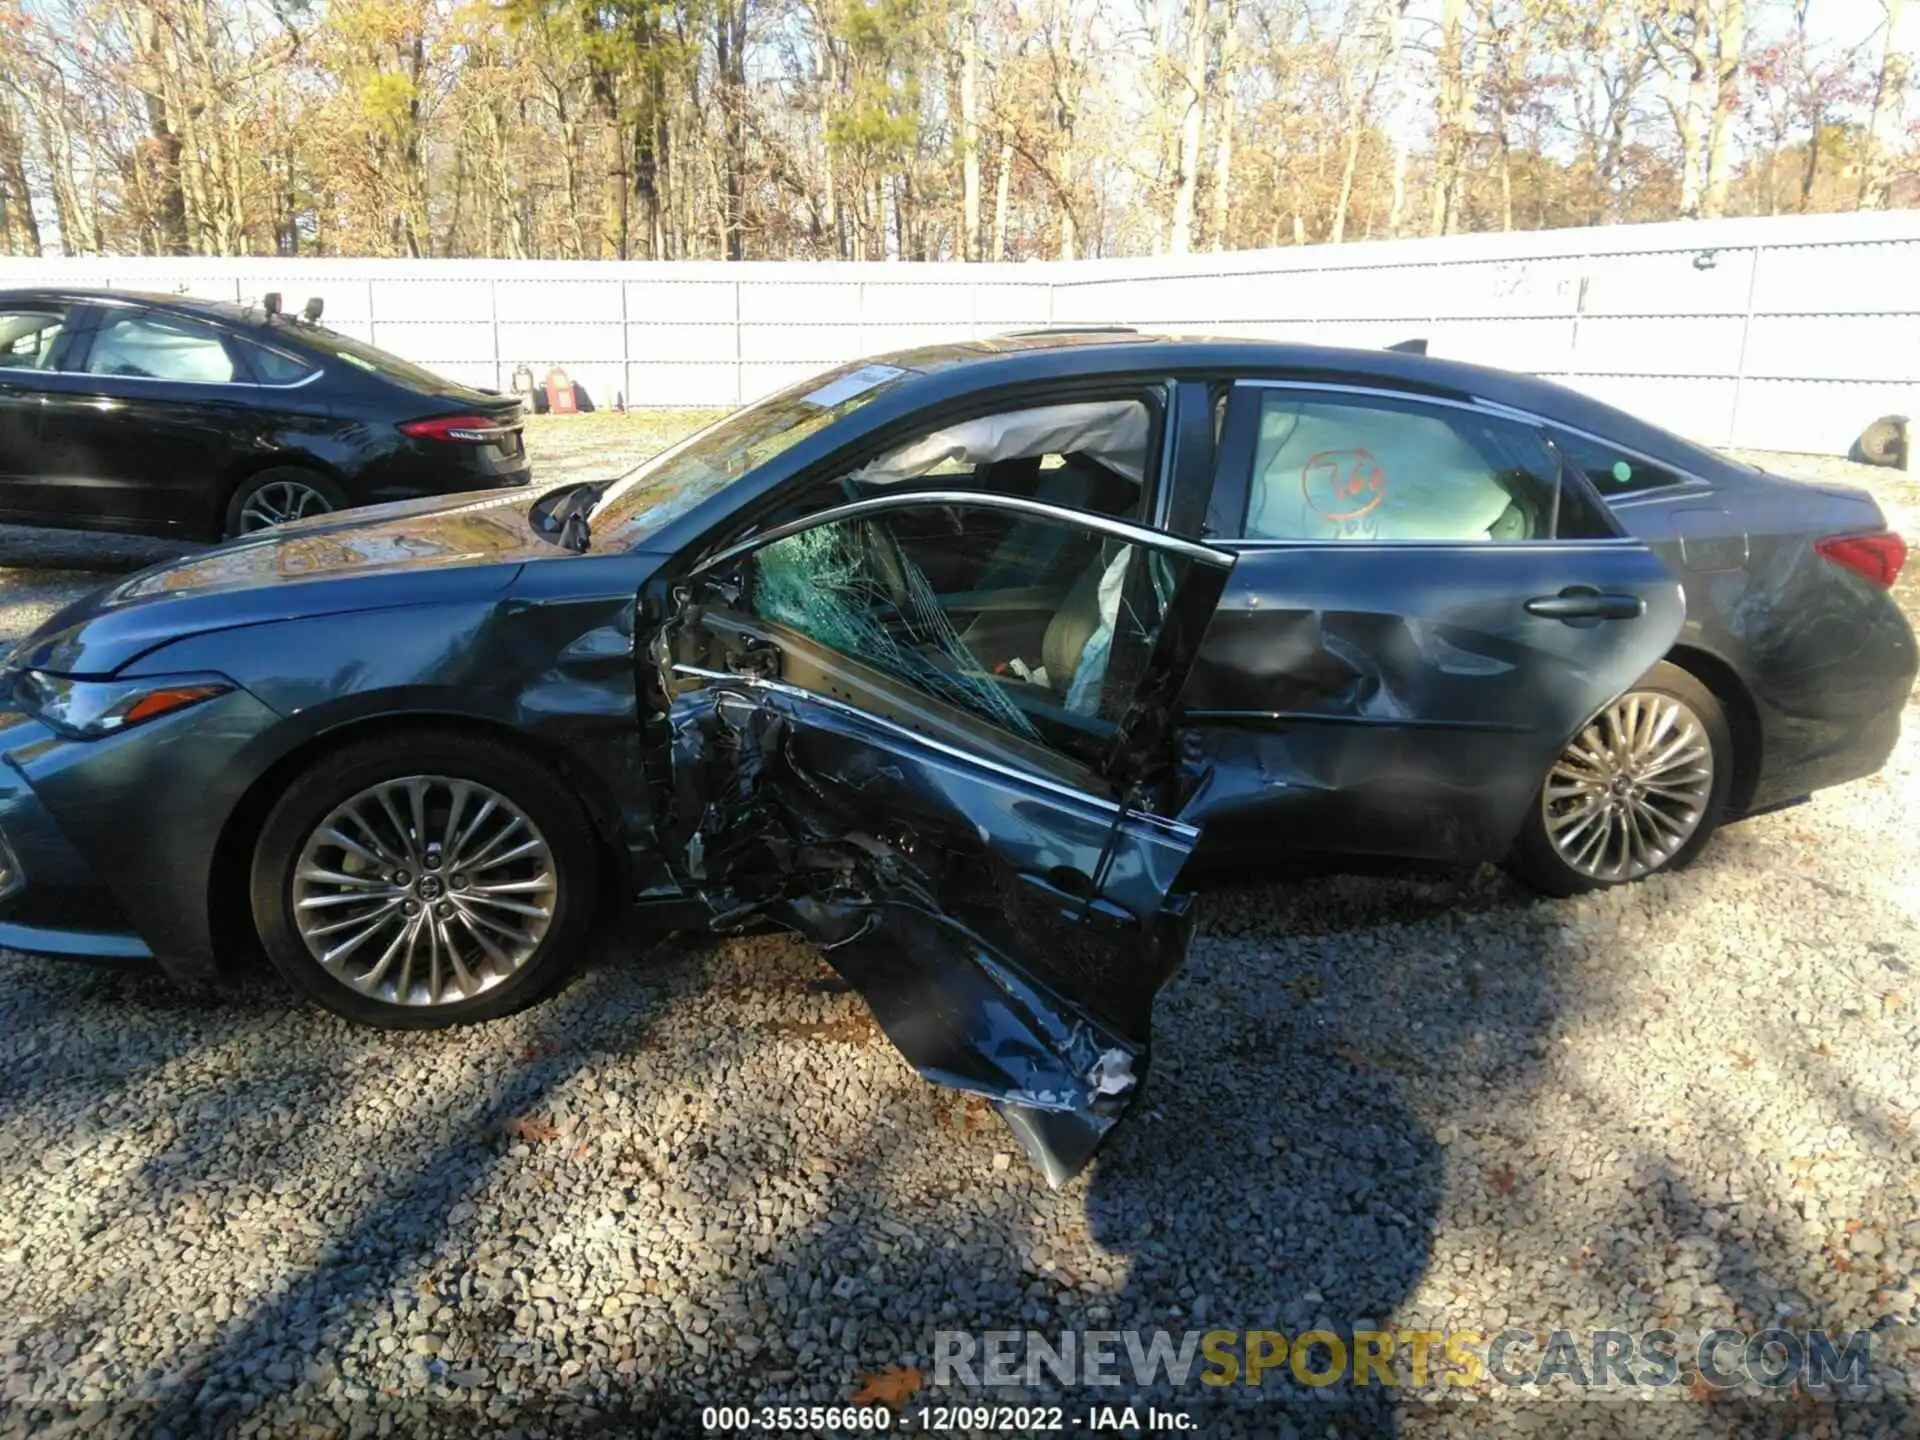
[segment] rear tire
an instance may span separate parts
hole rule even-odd
[[[1717,697],[1690,672],[1665,661],[1581,728],[1541,781],[1505,867],[1533,888],[1551,896],[1568,896],[1628,883],[1687,865],[1699,854],[1725,816],[1735,760],[1731,731]]]
[[[291,784],[267,817],[255,850],[251,876],[251,909],[264,946],[279,972],[302,993],[349,1019],[386,1028],[438,1028],[493,1019],[545,997],[566,977],[593,922],[599,859],[586,813],[561,777],[519,751],[496,741],[449,731],[375,737],[327,755]]]
[[[228,503],[223,524],[223,538],[238,538],[278,524],[348,508],[348,499],[338,483],[314,470],[293,466],[275,466],[247,478],[236,490]]]

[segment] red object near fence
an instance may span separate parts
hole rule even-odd
[[[575,388],[563,369],[556,367],[547,372],[544,384],[547,400],[548,414],[573,414],[578,410]]]

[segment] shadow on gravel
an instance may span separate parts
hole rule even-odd
[[[1524,1068],[1553,1005],[1546,991],[1551,927],[1515,927],[1525,899],[1492,873],[1427,873],[1406,880],[1329,871],[1209,896],[1210,923],[1190,967],[1162,999],[1156,1030],[1156,1066],[1144,1103],[1149,1123],[1120,1129],[1098,1161],[1085,1201],[1089,1227],[1100,1243],[1131,1258],[1113,1322],[1120,1329],[1241,1332],[1226,1347],[1243,1362],[1231,1385],[1199,1384],[1205,1360],[1184,1385],[1149,1388],[1147,1402],[1200,1418],[1206,1435],[1395,1435],[1406,1395],[1388,1386],[1350,1384],[1354,1332],[1410,1325],[1402,1306],[1430,1268],[1446,1155],[1416,1100],[1429,1077],[1481,1062],[1490,1045]],[[1345,1377],[1333,1385],[1303,1385],[1283,1360],[1250,1381],[1245,1331],[1295,1337],[1312,1330],[1334,1335],[1347,1352]],[[1500,916],[1498,939],[1480,932],[1488,913]],[[1313,1370],[1329,1365],[1334,1352],[1320,1347]],[[1114,1403],[1083,1389],[1080,1401]]]
[[[843,1113],[862,1130],[857,1161],[808,1178],[817,1223],[782,1237],[738,1297],[739,1314],[788,1310],[803,1297],[801,1326],[782,1348],[701,1400],[846,1400],[860,1377],[917,1357],[926,1384],[908,1406],[1063,1404],[1066,1430],[1087,1430],[1090,1406],[1152,1405],[1191,1417],[1210,1436],[1395,1435],[1408,1397],[1386,1386],[1309,1388],[1275,1368],[1259,1387],[1201,1385],[1205,1362],[1196,1351],[1183,1384],[1135,1384],[1120,1338],[1119,1384],[1063,1384],[1039,1362],[1016,1386],[940,1374],[941,1332],[965,1334],[984,1352],[990,1332],[1033,1332],[1053,1348],[1078,1344],[1081,1382],[1090,1335],[1166,1332],[1177,1351],[1186,1332],[1324,1329],[1347,1340],[1354,1330],[1411,1324],[1401,1307],[1429,1269],[1446,1174],[1444,1147],[1415,1102],[1432,1078],[1461,1066],[1524,1084],[1543,1047],[1558,926],[1500,880],[1478,875],[1400,881],[1336,876],[1240,893],[1229,910],[1252,919],[1227,931],[1208,929],[1156,1010],[1153,1071],[1139,1105],[1113,1133],[1089,1175],[1051,1194],[1018,1154],[984,1175],[988,1156],[1018,1147],[982,1103],[923,1086],[869,1119],[854,1102]],[[732,1167],[749,1164],[755,1143],[729,1122],[705,1137],[703,1153]],[[790,1386],[825,1369],[848,1377],[837,1395]],[[934,1314],[918,1309],[930,1292],[944,1297]],[[945,1221],[930,1232],[928,1206]],[[1015,1347],[1016,1366],[1036,1353]]]
[[[208,1243],[258,1254],[317,1239],[312,1263],[261,1303],[238,1296],[183,1325],[184,1342],[161,1369],[130,1377],[127,1398],[111,1403],[108,1433],[184,1438],[223,1435],[314,1378],[314,1367],[356,1327],[375,1328],[391,1292],[405,1285],[457,1305],[464,1275],[427,1274],[436,1246],[465,1223],[461,1208],[518,1146],[524,1117],[546,1114],[552,1098],[580,1072],[643,1045],[656,993],[643,983],[598,984],[609,964],[643,964],[641,948],[619,934],[599,937],[587,973],[556,999],[494,1027],[522,1029],[525,1039],[480,1058],[449,1059],[455,1073],[380,1090],[378,1074],[434,1066],[446,1048],[438,1035],[371,1032],[308,1011],[305,1049],[276,1048],[271,1033],[287,1013],[288,996],[274,976],[248,974],[228,996],[196,1000],[155,979],[103,972],[68,1002],[117,1005],[134,1040],[123,1048],[128,1084],[158,1085],[169,1113],[149,1157],[109,1183],[92,1178],[89,1213],[64,1239],[82,1251],[94,1235],[163,1216],[203,1226]],[[0,1092],[9,1113],[67,1087],[104,1096],[102,1119],[112,1121],[114,1073],[102,1074],[98,1049],[70,1057],[17,1045],[7,1050],[28,1063],[8,1067]],[[432,1407],[416,1399],[398,1434],[473,1434],[477,1414],[469,1405]],[[57,1336],[82,1349],[105,1296],[88,1296],[88,1313],[14,1316],[20,1330]],[[196,1051],[233,1046],[246,1058],[211,1085],[196,1076]],[[476,1234],[467,1274],[516,1238]],[[326,1133],[345,1158],[316,1174],[312,1148],[329,1149]],[[253,1208],[278,1216],[281,1233],[261,1235]],[[41,1421],[99,1423],[55,1405]],[[150,1115],[163,1107],[148,1097],[125,1108]],[[372,1413],[400,1411],[400,1403],[374,1396]],[[84,1157],[91,1135],[82,1132],[69,1148]],[[14,1418],[0,1408],[0,1432]],[[251,1186],[236,1177],[263,1171]]]

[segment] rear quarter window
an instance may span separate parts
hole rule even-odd
[[[258,384],[272,386],[296,385],[316,373],[318,367],[309,362],[250,340],[237,338],[236,342]]]
[[[1597,492],[1609,499],[1677,486],[1685,483],[1685,477],[1676,471],[1591,437],[1549,427],[1553,440],[1570,462],[1584,473]]]

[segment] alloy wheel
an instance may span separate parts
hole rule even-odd
[[[330,513],[333,507],[327,496],[312,486],[297,480],[278,480],[263,485],[248,497],[238,516],[237,533],[247,534],[308,516]]]
[[[310,954],[332,976],[368,997],[407,1007],[448,1005],[470,999],[511,977],[535,955],[553,921],[559,882],[550,845],[533,821],[507,797],[478,782],[445,776],[417,775],[388,780],[363,790],[328,813],[305,842],[295,868],[291,897],[296,927]]]
[[[1594,718],[1567,747],[1548,773],[1541,800],[1546,831],[1561,861],[1587,879],[1615,883],[1637,879],[1664,866],[1682,850],[1701,825],[1713,793],[1715,756],[1706,726],[1692,708],[1675,696],[1655,691],[1635,691],[1621,698]]]

